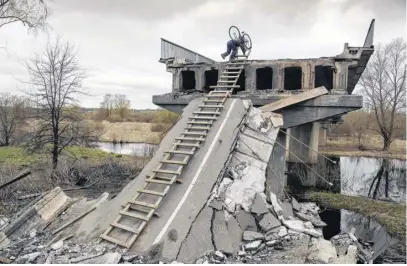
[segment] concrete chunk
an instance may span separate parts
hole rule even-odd
[[[240,226],[243,231],[258,231],[257,224],[256,226],[255,218],[249,213],[245,211],[241,211],[237,213],[236,214],[236,218]]]
[[[288,202],[285,202],[281,204],[281,205],[283,212],[283,217],[286,218],[290,217],[294,217],[293,209],[292,204]]]
[[[269,212],[268,207],[267,209],[266,203],[263,198],[259,193],[256,193],[251,209],[251,212],[259,215],[264,214]]]
[[[260,233],[251,231],[244,231],[243,236],[243,240],[246,241],[251,241],[264,239],[264,235]]]
[[[227,223],[227,225],[229,236],[232,242],[233,251],[233,255],[237,255],[239,251],[239,244],[241,243],[242,237],[243,232],[235,218],[233,216],[231,217],[230,217]]]
[[[273,206],[273,208],[279,219],[280,219],[281,216],[281,219],[283,215],[283,211],[281,207],[278,202],[276,195],[274,193],[270,192],[270,201]]]
[[[215,214],[215,218],[213,222],[213,236],[215,244],[216,249],[226,254],[233,254],[233,251],[232,242],[228,234],[224,213],[221,211],[216,211]]]
[[[268,213],[264,215],[259,224],[262,230],[265,232],[269,231],[269,230],[279,226],[281,225],[281,223],[273,214],[269,213]]]
[[[299,212],[301,210],[301,206],[295,198],[292,198],[292,206],[295,211]]]
[[[82,261],[81,264],[118,264],[121,258],[121,254],[117,252],[111,252],[113,253],[108,253],[104,255],[100,256],[90,259]]]
[[[284,225],[288,228],[295,231],[307,234],[313,236],[317,238],[322,237],[322,233],[319,232],[314,229],[309,229],[305,228],[304,224],[302,221],[296,220],[287,220],[289,221],[284,221]]]
[[[304,221],[309,221],[316,227],[324,227],[328,225],[324,222],[309,215],[304,214],[300,212],[296,212],[295,215],[299,218]]]
[[[221,209],[222,211],[222,204],[219,200],[215,199],[213,199],[209,205],[211,207],[215,209],[220,211]]]
[[[321,238],[317,239],[313,239],[312,241],[312,245],[310,249],[310,253],[307,258],[307,262],[305,263],[324,264],[328,264],[330,261],[330,259],[336,259],[337,257],[337,253],[335,248],[331,242]]]
[[[358,254],[357,256],[358,251],[356,246],[352,245],[349,245],[347,250],[347,254],[345,255],[340,255],[339,258],[335,259],[335,258],[330,260],[329,263],[334,264],[357,264]]]
[[[245,245],[245,250],[248,250],[249,251],[258,249],[262,242],[261,240],[256,240],[258,241],[254,241],[249,243]]]

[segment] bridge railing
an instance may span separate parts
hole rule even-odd
[[[178,60],[182,61],[186,63],[206,63],[211,64],[215,63],[215,61],[179,45],[162,38],[161,39],[161,55],[160,62],[166,63],[169,60]]]

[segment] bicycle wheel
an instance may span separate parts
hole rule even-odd
[[[231,39],[236,40],[240,37],[241,33],[240,35],[240,30],[235,26],[231,26],[229,29],[229,35]]]
[[[244,41],[244,45],[246,49],[250,50],[252,47],[252,42],[250,36],[246,33],[244,33],[242,37]]]

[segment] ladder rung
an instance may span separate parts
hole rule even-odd
[[[164,192],[159,192],[150,190],[142,189],[138,189],[138,192],[141,193],[153,195],[160,196],[162,197],[166,195],[165,194]]]
[[[138,201],[130,201],[127,203],[137,205],[150,208],[155,209],[158,207],[157,205],[144,202]],[[148,178],[147,180],[149,180]]]
[[[233,69],[243,69],[243,66],[240,67],[228,66],[224,69],[226,70]]]
[[[161,161],[160,162],[160,163],[173,164],[182,165],[186,165],[187,163],[183,161],[166,160],[165,160]]]
[[[178,146],[193,147],[200,147],[200,144],[185,143],[174,143],[174,145]]]
[[[233,65],[241,65],[241,67],[243,67],[245,63],[246,60],[241,60],[243,61],[238,62],[240,61],[233,61],[228,63],[227,65],[230,65],[228,66]]]
[[[206,127],[192,126],[185,129],[189,129],[202,130],[208,130],[211,128]]]
[[[116,227],[127,231],[137,234],[141,233],[136,229],[132,228],[128,226],[117,223],[111,223],[110,225],[114,227]]]
[[[163,153],[168,153],[179,154],[190,155],[194,155],[194,152],[190,151],[184,151],[172,150],[168,150],[170,151],[166,151]]]
[[[156,169],[152,171],[156,173],[160,173],[171,174],[177,175],[181,174],[177,171],[169,170],[160,169]]]
[[[204,108],[222,108],[225,106],[221,105],[199,105],[199,107]]]
[[[158,178],[170,181],[172,180],[172,178],[159,176],[155,176],[154,179]],[[181,183],[181,184],[183,183],[181,179],[176,179],[176,183]],[[153,180],[149,177],[151,177],[150,175],[146,175],[147,178],[150,178],[150,180]]]
[[[193,114],[211,115],[211,114],[214,115],[219,115],[222,113],[218,112],[214,112],[208,111],[207,112],[203,111],[196,111],[192,113],[195,113]]]
[[[217,117],[202,116],[194,116],[189,119],[194,119],[209,120],[217,120]]]
[[[223,74],[240,74],[240,71],[225,71],[227,72],[223,72]]]
[[[117,244],[126,248],[130,248],[130,243],[126,243],[122,241],[116,239],[112,237],[108,236],[104,234],[103,234],[99,236],[103,239],[111,242]]]
[[[204,100],[204,102],[207,102],[220,103],[224,102],[225,99],[221,99],[213,100],[207,99],[209,100]]]
[[[174,139],[177,140],[182,140],[197,141],[205,141],[205,140],[204,138],[200,138],[186,137],[178,137]]]
[[[210,86],[210,88],[238,88],[241,86],[237,85],[218,85],[214,86]]]
[[[208,134],[205,132],[184,132],[181,134],[188,135],[192,135],[201,136],[205,136]],[[191,128],[186,128],[189,129]],[[209,128],[204,128],[207,129]]]
[[[149,179],[144,180],[149,183],[154,183],[161,184],[170,185],[173,183],[169,181],[167,181],[157,180],[149,178]]]
[[[209,121],[188,121],[187,124],[194,124],[207,125],[211,125],[212,123],[211,121],[207,122]]]
[[[147,221],[150,219],[146,216],[141,215],[133,213],[132,213],[125,211],[120,211],[119,213],[122,215],[131,217],[141,220]]]
[[[239,75],[231,76],[225,75],[227,76],[222,75],[220,78],[220,79],[225,78],[226,78],[233,79],[231,78],[235,79],[239,77]]]

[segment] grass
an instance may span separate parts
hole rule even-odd
[[[152,128],[153,123],[133,122],[125,122],[111,123],[104,121],[103,124],[104,128],[104,132],[101,137],[101,141],[115,142],[121,142],[119,141],[128,142],[142,143],[159,144],[160,142],[160,137],[163,132],[152,132],[151,128]],[[162,127],[163,131],[170,126],[165,123]]]
[[[364,150],[360,150],[358,146],[358,142],[356,138],[348,137],[328,137],[325,146],[320,146],[319,151],[325,155],[336,156],[356,156],[373,157],[377,157],[406,160],[406,140],[397,139],[392,143],[388,152],[381,151],[382,145],[382,140],[380,136],[374,135],[367,138],[362,141],[363,149]]]
[[[340,194],[321,192],[312,192],[306,195],[308,200],[317,202],[323,206],[338,209],[345,209],[357,212],[363,215],[373,218],[386,227],[389,233],[405,242],[406,236],[406,204],[379,201],[367,198],[346,196]]]
[[[31,165],[41,160],[42,156],[41,154],[29,154],[25,153],[23,149],[18,147],[10,146],[8,147],[0,147],[0,163],[4,164],[17,165]]]
[[[26,166],[32,165],[41,161],[45,159],[48,154],[44,153],[29,154],[24,152],[22,148],[14,146],[7,147],[0,147],[0,164],[3,164],[19,166],[25,165]],[[93,148],[80,147],[72,146],[67,149],[67,154],[71,155],[77,158],[82,158],[95,161],[100,160],[104,160],[110,158],[124,158],[128,157],[131,158],[131,156],[121,155],[105,152],[101,150]]]

